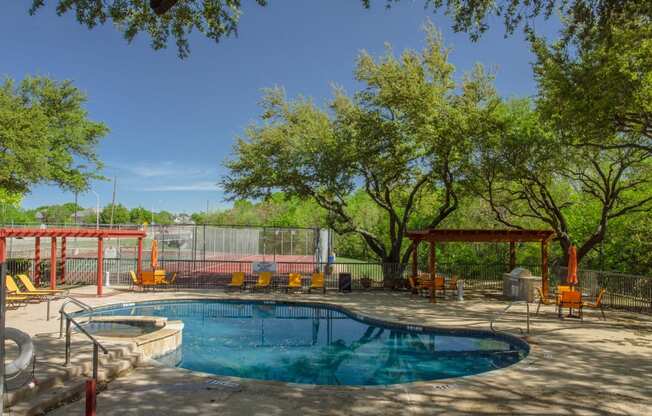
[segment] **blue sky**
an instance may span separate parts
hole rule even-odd
[[[256,120],[262,88],[282,85],[291,97],[302,93],[323,104],[331,96],[331,83],[342,85],[350,93],[356,88],[352,76],[354,61],[360,50],[364,49],[375,55],[383,54],[385,41],[391,43],[396,53],[406,48],[422,49],[424,36],[421,28],[429,17],[443,32],[447,43],[454,48],[451,59],[461,73],[478,61],[496,70],[496,87],[503,96],[531,96],[536,92],[531,69],[532,56],[520,32],[506,40],[500,20],[494,21],[491,29],[478,43],[472,43],[465,34],[452,34],[449,17],[424,9],[422,0],[400,2],[387,11],[382,0],[376,0],[371,10],[365,10],[357,0],[272,1],[263,9],[246,0],[237,38],[227,38],[216,44],[198,35],[191,36],[191,56],[185,60],[178,59],[174,45],[163,51],[153,51],[143,33],[130,46],[110,24],[90,30],[78,24],[72,14],[57,18],[50,0],[47,7],[31,18],[27,13],[29,1],[4,1],[0,18],[0,76],[21,79],[28,74],[71,80],[88,95],[87,108],[92,119],[106,122],[112,131],[99,146],[100,157],[106,163],[105,176],[118,177],[117,201],[131,207],[139,206],[176,212],[205,211],[208,202],[211,209],[227,206],[217,184],[224,170],[221,164],[230,154],[233,142],[247,124]],[[73,196],[50,186],[38,186],[23,200],[26,207],[71,201]],[[112,186],[110,182],[93,183],[102,205],[110,202]],[[90,192],[79,197],[83,206],[95,206],[95,196]],[[555,24],[543,21],[538,29],[543,33],[554,34]]]

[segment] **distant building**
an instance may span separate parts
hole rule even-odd
[[[78,222],[82,222],[84,218],[91,217],[96,217],[97,213],[98,212],[96,208],[87,208],[76,212],[76,217]],[[70,222],[74,222],[75,217],[75,213],[72,213],[70,217]]]
[[[194,222],[189,214],[183,213],[179,214],[175,214],[173,218],[174,223],[177,224],[194,224]]]

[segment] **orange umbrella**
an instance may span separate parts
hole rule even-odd
[[[567,281],[569,285],[574,286],[578,284],[577,269],[577,253],[576,248],[573,244],[569,249],[569,253],[568,274]]]
[[[152,270],[156,269],[158,266],[158,249],[157,240],[153,240],[152,242],[151,249],[151,264]]]

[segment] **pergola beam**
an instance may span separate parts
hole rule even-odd
[[[554,232],[549,230],[486,230],[464,229],[429,229],[423,230],[408,231],[406,235],[410,240],[449,242],[532,242],[548,241],[554,236]]]
[[[93,229],[71,228],[0,228],[0,238],[29,237],[45,237],[56,238],[69,237],[92,238],[109,238],[132,237],[132,238],[145,237],[146,233],[138,229]]]
[[[57,238],[61,238],[62,282],[65,278],[66,242],[66,237],[94,238],[98,239],[97,254],[97,295],[102,297],[103,289],[103,239],[108,238],[138,238],[139,260],[138,267],[140,275],[142,255],[142,242],[146,235],[145,231],[137,228],[129,229],[96,229],[74,228],[0,228],[0,256],[5,255],[3,251],[6,238],[20,238],[35,237],[34,281],[39,285],[41,276],[40,271],[41,256],[40,249],[40,238],[51,238],[50,288],[56,289],[57,271]]]

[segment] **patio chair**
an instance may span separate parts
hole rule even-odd
[[[168,280],[165,278],[162,279],[161,282],[164,285],[173,285],[176,281],[177,276],[177,272],[175,272],[172,274],[172,278],[169,280]]]
[[[27,275],[22,274],[16,276],[25,288],[27,292],[36,293],[45,293],[55,295],[65,293],[69,291],[63,289],[37,289],[33,284]]]
[[[311,279],[311,283],[308,291],[310,294],[313,289],[318,289],[322,290],[323,293],[325,293],[325,283],[324,274],[319,272],[316,272],[312,274]]]
[[[577,291],[566,291],[561,293],[558,304],[558,314],[561,319],[562,315],[562,311],[564,307],[569,308],[569,312],[573,309],[578,309],[580,319],[583,320],[583,313],[582,309],[583,307],[583,303],[581,299],[581,292]],[[569,318],[573,316],[569,314]]]
[[[458,280],[457,276],[453,275],[450,280],[447,289],[454,291],[458,290],[457,289],[457,280]]]
[[[26,306],[28,298],[29,297],[21,296],[15,296],[9,295],[5,297],[6,301],[6,307],[9,309],[17,309],[22,306]]]
[[[606,292],[606,289],[602,288],[599,292],[596,298],[596,302],[583,302],[583,307],[587,307],[595,309],[600,309],[601,313],[603,319],[606,320],[606,317],[604,312],[603,297]]]
[[[260,290],[266,290],[271,291],[272,276],[273,278],[272,272],[261,272],[258,277],[256,284],[252,287],[253,291]]]
[[[288,283],[286,287],[286,292],[288,292],[292,289],[296,290],[297,289],[301,290],[303,286],[302,283],[302,278],[301,274],[295,273],[290,273],[288,277]]]
[[[141,281],[138,278],[136,274],[133,270],[130,270],[129,272],[131,279],[130,286],[130,290],[132,290],[136,287],[138,287],[142,290],[143,289]]]
[[[35,300],[39,302],[43,300],[47,299],[48,295],[47,293],[36,292],[25,292],[21,291],[11,275],[6,275],[6,287],[8,292],[12,292],[16,295],[26,297],[30,300]]]
[[[243,272],[233,272],[232,275],[231,282],[227,285],[227,289],[236,289],[243,290],[245,286],[245,273]]]
[[[540,309],[541,305],[551,305],[556,303],[556,302],[550,299],[545,297],[544,295],[541,287],[537,287],[536,289],[539,297],[539,300],[537,308],[535,314],[538,314]]]

